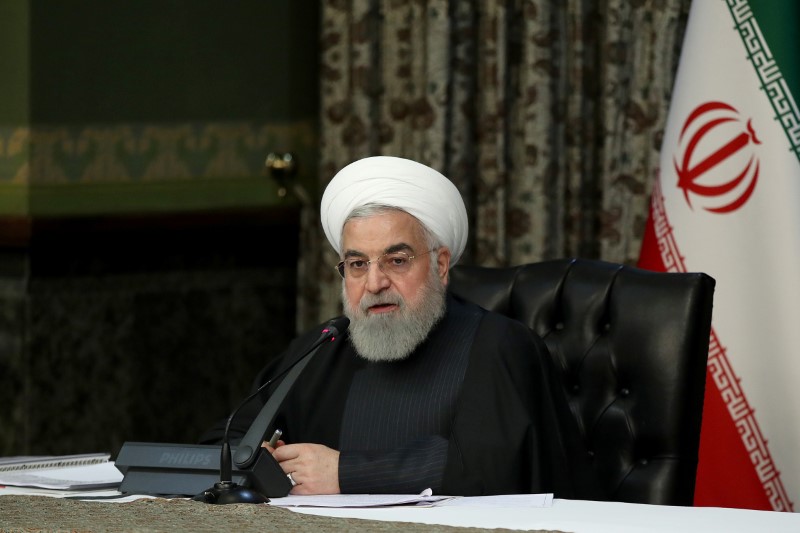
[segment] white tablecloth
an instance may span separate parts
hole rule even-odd
[[[800,514],[720,508],[680,507],[554,499],[553,507],[541,508],[441,507],[401,507],[366,509],[294,508],[296,512],[328,516],[439,524],[466,527],[520,529],[548,529],[578,533],[628,533],[636,532],[661,533],[744,533],[800,533]]]

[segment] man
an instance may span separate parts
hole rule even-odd
[[[562,472],[563,460],[548,382],[547,357],[543,342],[524,325],[450,296],[446,292],[449,270],[463,252],[467,236],[467,214],[459,192],[449,180],[431,168],[409,160],[392,157],[371,157],[352,163],[340,171],[329,184],[321,201],[321,218],[325,234],[340,257],[344,311],[351,323],[346,334],[323,346],[305,368],[280,409],[274,426],[283,429],[283,438],[271,452],[294,485],[291,494],[368,493],[417,493],[427,488],[444,494],[469,495],[552,491]],[[286,353],[257,377],[256,387],[278,374],[306,351],[319,335],[319,327],[293,342]]]

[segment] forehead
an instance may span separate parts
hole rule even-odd
[[[400,211],[390,211],[366,217],[355,218],[348,221],[343,228],[342,245],[344,251],[355,251],[367,253],[381,253],[391,246],[403,243],[408,244],[413,248],[421,246],[423,237],[422,227],[417,219],[407,213]]]

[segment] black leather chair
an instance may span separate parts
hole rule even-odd
[[[696,474],[715,279],[701,273],[657,273],[600,261],[564,259],[504,268],[457,266],[451,270],[450,289],[456,295],[523,322],[545,339],[569,409],[566,418],[574,417],[572,437],[565,447],[569,453],[575,492],[570,498],[581,499],[692,506]]]

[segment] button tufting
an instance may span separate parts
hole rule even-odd
[[[620,395],[624,397],[627,397],[630,393],[629,389],[625,388],[622,388],[620,391]]]
[[[648,464],[648,460],[643,458],[639,460],[639,464],[642,466],[646,466]]]
[[[578,384],[574,384],[572,387],[572,391],[573,393],[577,393],[580,391],[580,387]]]
[[[610,323],[606,323],[603,327],[603,329],[607,332],[611,330],[611,325]]]
[[[554,326],[555,329],[559,331],[564,329],[564,323],[562,322],[557,322]]]
[[[594,458],[595,454],[595,452],[591,450],[590,449],[587,453],[589,458]]]

